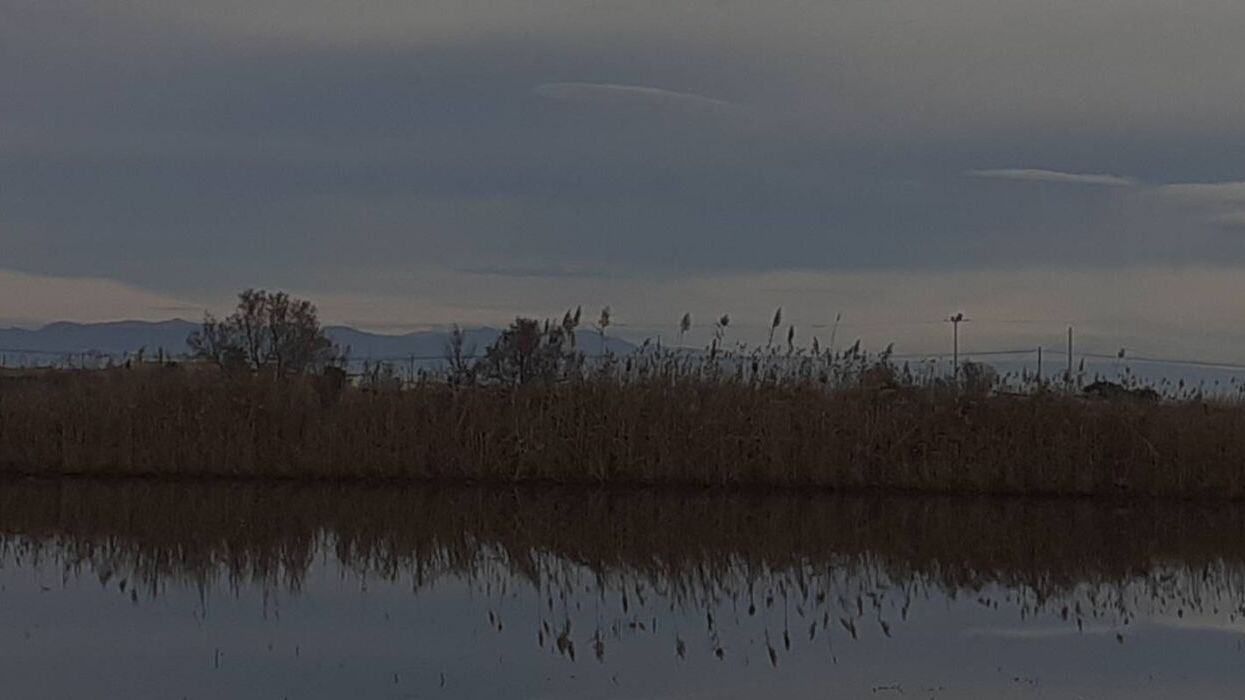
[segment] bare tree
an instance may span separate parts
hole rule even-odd
[[[485,377],[493,381],[507,384],[554,383],[571,377],[582,368],[583,356],[574,346],[575,329],[579,321],[578,311],[574,314],[568,313],[559,324],[547,322],[541,323],[531,318],[517,318],[487,350],[479,368]]]
[[[316,307],[309,301],[293,298],[284,292],[249,289],[241,293],[235,312],[222,320],[206,314],[201,328],[188,336],[187,343],[193,355],[213,362],[227,369],[246,368],[255,372],[270,372],[275,376],[318,371],[339,361],[341,353],[326,336],[319,322]]]
[[[187,343],[194,357],[212,362],[223,368],[230,369],[239,369],[248,366],[248,355],[235,328],[225,321],[219,320],[210,314],[205,314],[200,330],[192,332],[188,338]],[[141,363],[141,349],[138,357]]]
[[[445,356],[448,368],[448,377],[451,384],[458,385],[469,385],[474,383],[476,374],[474,358],[476,350],[474,346],[468,346],[466,333],[456,324],[452,330],[445,344]]]

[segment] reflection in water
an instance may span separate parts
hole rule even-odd
[[[137,619],[171,648],[164,681],[114,686],[132,696],[334,696],[343,692],[396,696],[582,695],[727,694],[865,695],[919,691],[940,698],[1094,691],[1094,695],[1169,695],[1175,687],[1204,696],[1237,696],[1245,598],[1245,509],[1155,503],[804,495],[792,493],[751,496],[718,492],[448,489],[183,483],[17,482],[0,486],[0,614],[27,620],[0,633],[7,671],[91,664],[62,646],[69,641],[96,647]],[[121,642],[107,653],[109,665],[151,670],[142,642]],[[20,672],[9,691],[25,696],[88,690],[71,673],[55,693],[44,676],[22,686]],[[40,625],[76,615],[59,640],[41,640]],[[337,655],[304,658],[302,650],[341,644]],[[189,606],[191,623],[176,617]]]

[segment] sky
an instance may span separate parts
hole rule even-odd
[[[947,315],[966,312],[965,344],[993,348],[1059,343],[1069,323],[1100,349],[1245,361],[1245,279],[1245,4],[1232,0],[843,0],[713,1],[393,0],[0,0],[0,322],[29,326],[53,320],[188,317],[224,310],[242,287],[282,288],[317,301],[325,320],[377,330],[504,322],[518,314],[550,316],[582,304],[591,316],[608,304],[620,334],[672,336],[684,311],[695,319],[692,340],[708,338],[710,321],[727,312],[740,339],[763,338],[777,306],[802,340],[826,335],[841,314],[840,333],[922,352],[948,345]]]

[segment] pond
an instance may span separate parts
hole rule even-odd
[[[522,489],[68,480],[0,483],[0,693],[6,697],[249,698],[555,698],[756,697],[1095,698],[1241,697],[1245,683],[1245,508],[1168,503],[692,491]]]

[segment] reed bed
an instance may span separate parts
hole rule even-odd
[[[1133,494],[1240,499],[1245,494],[1245,405],[1238,400],[1193,397],[1158,401],[1093,400],[1043,384],[1021,394],[918,380],[900,370],[876,363],[830,377],[816,367],[787,377],[748,367],[748,360],[725,363],[674,359],[644,372],[629,364],[578,371],[575,376],[528,384],[460,383],[430,376],[401,386],[378,384],[327,388],[322,377],[275,378],[210,371],[192,366],[53,372],[0,379],[0,474],[48,475],[444,480],[906,490],[943,492],[1087,495]]]

